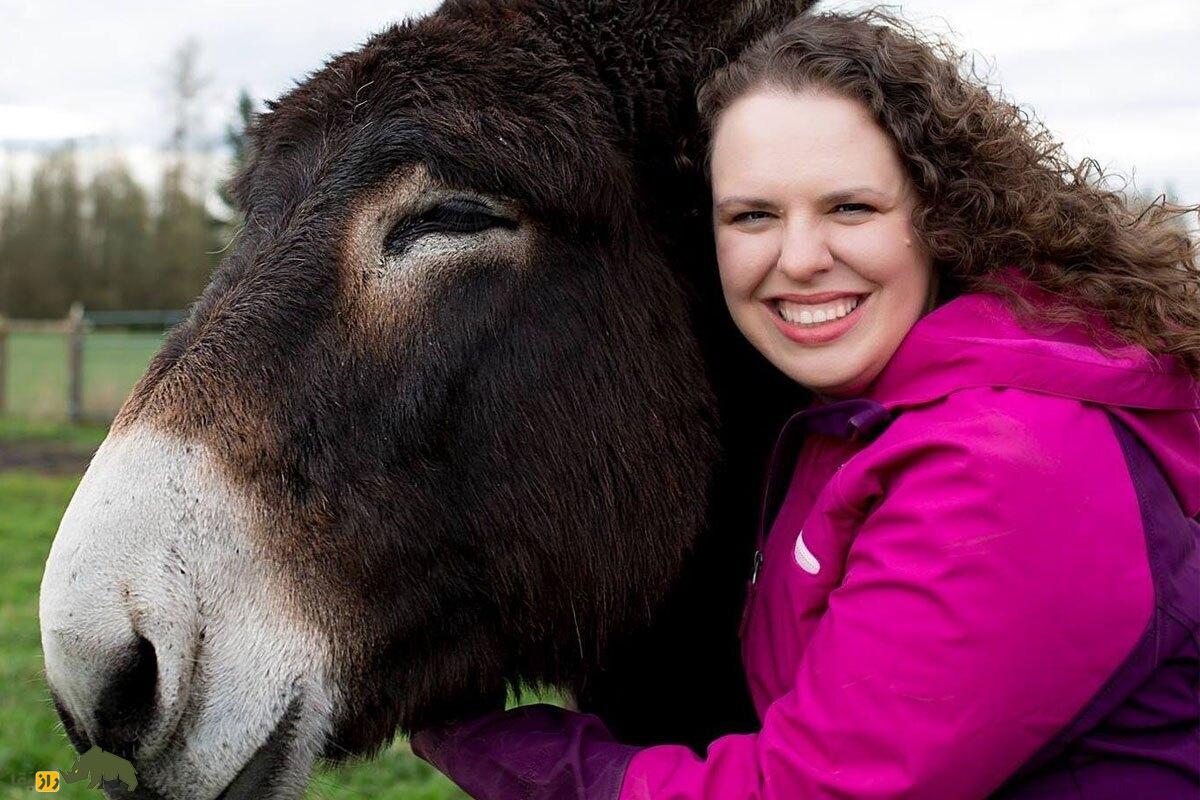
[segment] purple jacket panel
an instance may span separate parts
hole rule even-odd
[[[411,741],[413,752],[448,776],[471,797],[486,800],[550,800],[616,800],[627,765],[638,748],[616,743],[597,717],[540,704],[495,712],[467,722],[451,723],[419,732]]]
[[[1155,592],[1155,610],[1143,636],[1117,672],[1073,722],[1043,748],[994,796],[999,800],[1037,800],[1043,798],[1079,798],[1089,800],[1123,800],[1127,798],[1190,799],[1200,797],[1200,696],[1196,682],[1200,663],[1200,522],[1186,517],[1153,456],[1127,425],[1112,415],[1112,425],[1127,462],[1141,510]]]

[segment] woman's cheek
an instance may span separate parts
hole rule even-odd
[[[736,231],[718,235],[717,244],[717,256],[722,283],[727,294],[748,296],[770,269],[769,258],[769,248],[765,242],[766,237],[758,237],[739,235]]]
[[[857,273],[869,281],[881,286],[900,280],[906,280],[916,276],[908,274],[917,270],[915,252],[911,244],[912,238],[907,225],[895,220],[881,220],[876,223],[866,223],[844,229],[843,252],[847,253],[847,260]]]

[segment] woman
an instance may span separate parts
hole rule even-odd
[[[1136,217],[1083,166],[1070,167],[1051,138],[960,70],[961,57],[893,20],[871,13],[801,18],[755,45],[704,87],[700,104],[711,131],[710,161],[718,258],[726,300],[741,331],[772,363],[818,396],[783,429],[773,460],[743,634],[743,657],[762,729],[715,740],[703,758],[677,745],[631,748],[612,741],[596,718],[542,706],[519,709],[417,735],[413,748],[478,798],[978,798],[983,797],[1194,798],[1200,790],[1200,710],[1197,695],[1200,622],[1200,453],[1200,292],[1193,245],[1160,205]]]

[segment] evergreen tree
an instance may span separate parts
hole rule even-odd
[[[221,246],[215,232],[215,226],[202,202],[191,195],[186,184],[187,174],[184,165],[176,164],[164,170],[160,186],[158,214],[155,219],[151,246],[158,298],[155,306],[165,308],[182,308],[190,304],[203,288],[215,263],[215,253]]]
[[[229,173],[230,178],[238,172],[245,162],[248,143],[246,134],[246,130],[253,120],[256,110],[254,102],[248,91],[243,88],[238,95],[235,122],[226,125],[225,141],[230,149],[232,160]],[[232,209],[236,207],[228,191],[227,182],[223,181],[219,188],[219,193],[223,202]]]
[[[18,317],[61,317],[82,288],[81,271],[87,272],[86,255],[83,239],[83,204],[74,147],[69,144],[41,159],[33,171],[27,197],[17,200],[15,191],[6,203],[3,241],[3,260],[6,266],[4,309],[7,314]]]
[[[14,247],[14,233],[20,209],[18,190],[15,176],[10,163],[6,171],[3,189],[0,193],[0,315],[10,316],[14,314],[13,298],[15,266]]]
[[[92,270],[84,240],[84,191],[80,181],[75,143],[69,142],[51,157],[54,167],[56,232],[48,238],[48,243],[52,249],[51,258],[53,273],[61,283],[60,294],[64,301],[63,314],[71,303],[82,299]]]

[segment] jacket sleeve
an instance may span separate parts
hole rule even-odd
[[[659,746],[639,750],[626,769],[620,800],[812,800],[832,798],[982,798],[993,791],[1088,703],[1133,647],[1151,615],[1153,594],[1136,496],[1104,412],[1073,401],[990,395],[980,404],[910,434],[901,426],[847,464],[830,486],[862,519],[846,558],[846,569],[795,670],[792,687],[767,709],[760,732],[715,740],[702,760],[685,747]]]
[[[541,704],[490,713],[468,721],[448,723],[419,731],[410,739],[413,753],[433,765],[476,800],[555,800],[560,797],[581,800],[613,800],[617,795],[626,766],[637,748],[616,743],[598,717]]]

